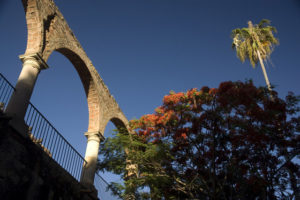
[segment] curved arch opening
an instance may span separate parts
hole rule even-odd
[[[47,60],[50,55],[54,52],[56,51],[60,53],[66,57],[73,65],[73,66],[76,70],[79,76],[85,92],[87,99],[89,115],[89,123],[87,131],[92,132],[99,131],[100,113],[101,115],[100,103],[99,99],[100,97],[99,93],[96,88],[96,84],[87,65],[81,57],[75,52],[66,47],[61,47],[54,50],[48,50],[46,54],[44,59]],[[84,58],[88,59],[87,57]]]
[[[89,116],[89,120],[88,131],[90,132],[99,130],[100,105],[98,93],[97,93],[95,84],[89,71],[86,64],[77,54],[70,50],[66,48],[60,48],[56,50],[68,58],[75,68],[80,78],[86,94],[88,104]]]
[[[120,130],[120,129],[124,128],[127,129],[126,126],[123,121],[118,118],[112,118],[110,121],[114,124],[116,128]]]
[[[54,126],[72,145],[81,155],[84,155],[86,144],[86,139],[83,132],[86,132],[89,120],[89,115],[87,107],[87,103],[85,95],[85,91],[78,75],[72,64],[65,56],[58,52],[53,52],[48,61],[49,69],[41,72],[37,80],[31,100],[45,116]]]

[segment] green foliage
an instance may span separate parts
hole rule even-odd
[[[100,161],[102,162],[98,162],[98,166],[96,166],[100,169],[105,169],[114,173],[117,174],[121,175],[125,173],[126,162],[126,155],[124,151],[125,148],[129,146],[129,140],[128,133],[126,136],[123,131],[121,132],[116,134],[115,137],[110,137],[106,139],[104,144],[102,145],[99,153],[103,156],[103,160]]]
[[[277,38],[274,37],[273,32],[277,32],[276,28],[269,25],[271,21],[264,19],[258,24],[253,25],[251,21],[248,22],[248,28],[238,28],[233,30],[231,35],[233,39],[232,48],[236,50],[238,58],[243,62],[248,59],[253,67],[255,67],[259,60],[257,52],[260,52],[262,59],[265,60],[269,59],[275,45],[279,43]]]
[[[142,190],[138,193],[135,192],[135,198],[147,199],[151,196],[146,192],[142,192],[145,187],[152,188],[152,193],[155,193],[156,196],[160,196],[160,190],[157,191],[156,186],[161,185],[167,186],[170,182],[168,174],[166,175],[162,167],[162,161],[173,159],[168,151],[169,149],[168,144],[161,144],[145,143],[141,138],[136,135],[130,135],[124,130],[120,131],[116,130],[114,137],[106,139],[105,141],[101,146],[99,154],[105,159],[99,161],[97,166],[98,170],[109,171],[119,175],[124,179],[124,185],[113,183],[109,186],[115,194],[120,196],[125,197],[132,191],[132,187],[136,190]],[[138,166],[139,172],[138,176],[134,176],[129,178],[127,177],[126,162],[128,165],[128,160],[134,161],[134,164]]]
[[[244,199],[290,199],[296,196],[299,186],[297,182],[300,174],[299,165],[291,160],[299,153],[300,128],[299,105],[298,107],[299,98],[291,93],[284,99],[280,99],[275,91],[272,91],[272,101],[269,97],[270,91],[265,88],[257,88],[249,81],[244,83],[240,82],[223,82],[217,89],[204,87],[200,90],[194,88],[186,92],[172,93],[164,97],[162,106],[158,107],[153,114],[145,115],[139,119],[130,121],[131,134],[125,131],[118,131],[115,137],[105,140],[99,154],[106,158],[100,162],[97,169],[110,171],[120,175],[124,178],[124,185],[112,184],[112,188],[125,199]]]

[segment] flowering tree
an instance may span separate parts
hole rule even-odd
[[[163,105],[157,108],[154,114],[146,115],[137,120],[132,120],[131,125],[133,132],[130,139],[128,134],[118,133],[117,137],[106,140],[99,154],[104,155],[105,160],[99,163],[99,170],[107,170],[123,175],[127,174],[125,164],[126,158],[132,161],[137,167],[136,175],[126,179],[124,186],[112,185],[116,191],[123,191],[123,196],[127,193],[134,193],[137,198],[146,199],[233,199],[280,199],[297,195],[297,179],[299,179],[299,165],[291,160],[299,153],[299,140],[300,122],[298,102],[298,98],[290,93],[285,100],[279,98],[273,90],[272,101],[269,97],[269,91],[265,88],[256,88],[250,81],[245,83],[239,82],[223,82],[217,89],[205,87],[200,90],[192,89],[184,93],[176,93],[172,92],[163,98]]]

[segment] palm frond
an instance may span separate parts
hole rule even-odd
[[[262,28],[266,25],[271,23],[271,21],[267,19],[263,19],[259,22],[258,27],[261,28]]]
[[[276,32],[276,28],[269,25],[271,20],[263,19],[257,24],[253,25],[251,21],[248,22],[248,27],[244,28],[238,28],[233,30],[231,34],[232,40],[233,38],[232,48],[236,50],[238,58],[243,62],[248,59],[254,68],[258,62],[258,58],[257,51],[259,51],[263,60],[268,60],[274,48],[274,46],[279,44],[278,40],[273,34],[273,32]]]

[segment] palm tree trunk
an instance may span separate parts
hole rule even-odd
[[[266,72],[264,64],[259,51],[257,49],[257,53],[260,63],[264,76],[267,86],[270,92],[272,91],[270,83]]]

